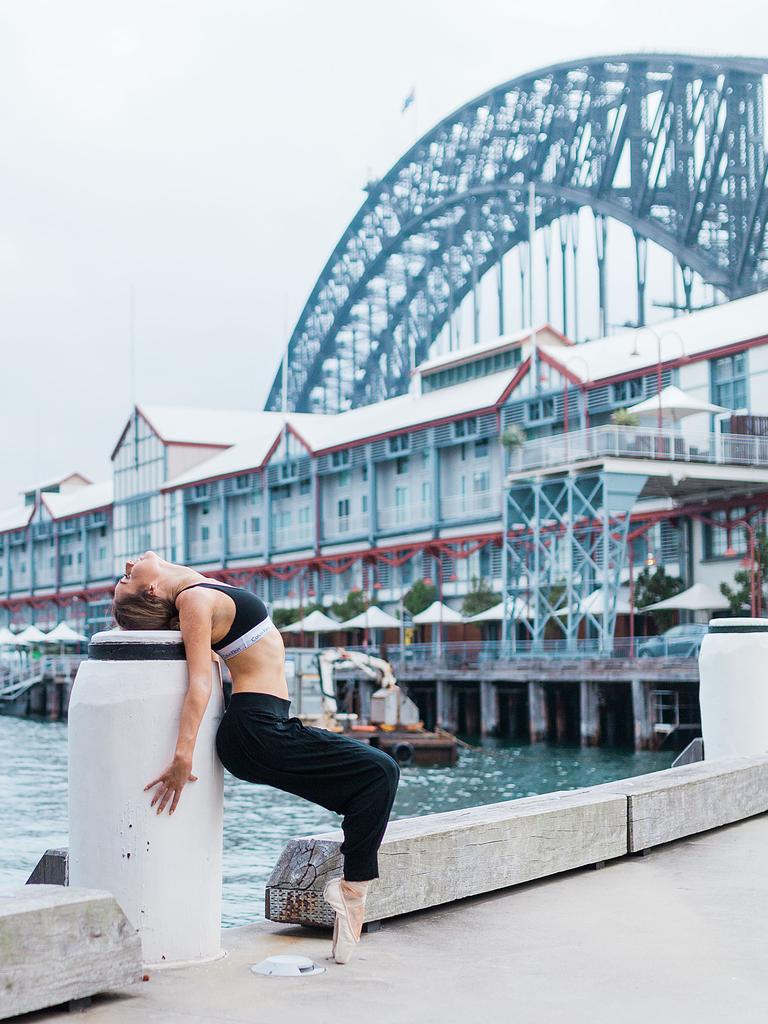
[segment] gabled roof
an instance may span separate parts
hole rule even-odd
[[[67,490],[73,490],[92,483],[90,479],[83,474],[76,471],[51,478],[41,482],[33,483],[24,488],[20,489],[19,493],[24,494],[58,485],[71,485]]]
[[[0,533],[11,532],[20,529],[25,528],[29,523],[35,507],[32,503],[28,505],[15,506],[0,510]]]
[[[578,344],[565,353],[549,348],[547,354],[550,359],[566,367],[583,382],[593,382],[642,371],[658,364],[659,344],[653,332],[661,337],[661,363],[673,362],[691,357],[698,357],[739,342],[746,342],[768,336],[768,291],[706,309],[652,324],[650,328],[632,328],[607,337]]]
[[[469,345],[462,348],[435,356],[419,364],[414,370],[414,374],[423,374],[452,365],[457,365],[490,354],[504,351],[509,348],[521,347],[531,339],[531,328],[527,327],[516,332],[506,334],[489,341],[474,345]],[[550,324],[544,323],[536,327],[537,344],[558,347],[572,347],[574,343]]]
[[[74,491],[63,493],[44,493],[41,500],[54,519],[62,519],[89,511],[106,507],[112,504],[113,496],[113,489],[112,480],[108,480],[83,486]]]
[[[283,421],[281,413],[249,410],[234,410],[173,406],[137,405],[136,410],[146,420],[162,442],[166,444],[184,444],[217,447],[227,447],[247,439],[257,433],[266,416],[273,418],[275,423]],[[133,412],[128,419],[112,452],[113,459],[131,423]]]
[[[291,427],[315,453],[343,445],[394,433],[412,428],[495,408],[506,394],[511,383],[526,372],[527,367],[525,363],[520,366],[442,389],[431,391],[424,395],[406,394],[334,415],[316,415],[301,423],[294,422],[294,416],[288,415]]]

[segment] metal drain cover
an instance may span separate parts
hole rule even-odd
[[[279,976],[294,977],[306,975],[312,975],[325,972],[326,968],[317,965],[307,957],[295,955],[276,955],[267,958],[259,963],[251,966],[250,969],[253,973],[270,976]]]

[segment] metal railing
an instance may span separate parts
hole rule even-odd
[[[552,435],[527,441],[509,453],[509,471],[514,472],[605,457],[637,458],[695,463],[759,466],[768,467],[768,437],[747,435],[706,433],[694,436],[684,435],[679,429],[663,428],[626,427],[614,425],[603,425],[597,427]]]
[[[445,519],[460,518],[467,515],[486,514],[492,514],[501,515],[502,507],[501,490],[485,490],[467,494],[447,495],[441,498],[440,505],[441,516]]]
[[[192,560],[221,558],[221,544],[219,540],[190,540],[188,543],[188,557]]]
[[[379,509],[377,515],[379,526],[384,529],[400,526],[411,526],[418,524],[430,522],[432,515],[432,508],[431,503],[417,502],[401,506],[392,506]]]
[[[669,657],[689,659],[693,661],[697,658],[700,641],[696,638],[667,640],[663,637],[643,638],[616,638],[610,646],[602,647],[597,639],[580,639],[575,641],[557,640],[475,641],[419,643],[403,645],[387,645],[387,658],[396,668],[423,665],[442,667],[470,667],[500,663],[507,664],[523,659],[616,659]]]
[[[38,658],[33,657],[26,651],[11,651],[4,649],[0,653],[0,700],[12,701],[21,696],[31,687],[45,678],[54,679],[64,677],[69,680],[73,679],[78,667],[86,655],[45,655]]]
[[[230,533],[228,537],[228,555],[233,556],[244,555],[261,552],[263,547],[263,541],[261,533],[249,533]]]
[[[355,535],[365,533],[369,527],[369,517],[367,513],[362,514],[332,517],[322,523],[322,534],[323,540],[334,539],[348,535]]]
[[[299,524],[301,525],[290,527],[285,527],[273,526],[272,535],[272,548],[286,548],[304,546],[312,542],[313,534],[313,528],[311,524]]]

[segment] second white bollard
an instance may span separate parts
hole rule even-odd
[[[700,706],[705,760],[733,755],[750,755],[768,752],[768,619],[736,618],[718,618],[710,621],[708,634],[703,639],[699,656],[700,678]]]
[[[196,740],[192,772],[199,779],[185,783],[174,815],[150,806],[155,789],[143,791],[172,761],[187,684],[185,652],[179,631],[108,631],[95,634],[89,646],[89,658],[78,669],[69,704],[69,884],[110,891],[140,934],[144,966],[207,962],[221,956],[221,923],[223,800],[223,768],[215,751],[215,735],[225,707],[217,666],[212,662],[212,691]]]

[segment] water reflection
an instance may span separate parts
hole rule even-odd
[[[669,767],[673,754],[542,744],[521,746],[508,740],[464,737],[479,749],[460,749],[459,762],[455,767],[404,767],[391,818],[408,817],[600,783]],[[4,797],[0,805],[0,893],[22,886],[45,848],[67,845],[67,723],[47,723],[0,716],[0,785]],[[263,917],[265,883],[284,845],[291,837],[339,828],[341,819],[335,814],[292,795],[265,786],[246,783],[225,773],[223,924],[231,927]]]

